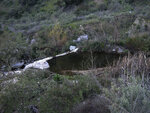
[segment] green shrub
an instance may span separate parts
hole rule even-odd
[[[91,96],[96,94],[100,92],[100,90],[95,81],[92,77],[88,76],[75,76],[70,79],[66,79],[69,77],[65,77],[60,75],[54,75],[49,72],[50,71],[29,70],[21,75],[17,76],[18,82],[14,84],[12,83],[7,83],[0,91],[0,111],[2,111],[5,113],[19,112],[20,113],[29,113],[31,112],[29,108],[30,104],[31,105],[37,106],[39,111],[43,113],[60,113],[60,111],[63,113],[69,113],[72,108],[75,104],[77,104]]]
[[[101,11],[108,9],[107,8],[106,4],[102,3],[103,4],[99,4],[94,1],[89,1],[85,2],[83,4],[79,5],[75,13],[75,14],[80,15],[86,15],[93,12],[100,10]]]
[[[76,4],[77,5],[83,2],[85,0],[64,0],[64,1],[66,5],[66,6]]]
[[[29,105],[37,105],[37,97],[38,99],[40,95],[47,87],[48,82],[46,82],[42,83],[41,81],[46,79],[51,76],[50,75],[49,72],[45,71],[44,72],[40,71],[29,71],[22,74],[24,76],[22,76],[16,78],[20,81],[15,84],[11,83],[7,83],[7,84],[2,90],[0,93],[0,111],[4,111],[4,113],[10,113],[14,112],[25,113],[30,113],[29,109]]]
[[[58,23],[56,24],[55,25],[51,30],[49,33],[49,38],[50,38],[52,42],[51,43],[55,45],[53,46],[61,46],[66,43],[67,39],[67,36],[66,31],[64,31],[63,27]]]
[[[84,51],[88,51],[101,52],[103,51],[105,46],[104,42],[89,42],[88,44],[86,43],[85,45],[81,44],[85,47],[82,47]]]
[[[125,46],[132,51],[134,50],[139,51],[149,51],[150,47],[150,42],[149,44],[150,40],[148,36],[141,36],[143,37],[138,37],[128,38],[125,42]]]
[[[35,5],[38,1],[39,0],[19,0],[19,3],[23,6],[31,6]]]
[[[32,59],[32,50],[26,40],[26,36],[25,38],[21,33],[16,34],[11,32],[7,30],[5,30],[0,36],[0,60],[4,62],[2,63],[5,63],[5,65],[9,66],[21,60],[28,61],[26,60]]]
[[[117,86],[116,84],[112,85],[111,89],[106,91],[108,93],[106,93],[107,95],[110,99],[112,101],[111,110],[112,113],[145,113],[150,111],[150,107],[149,109],[150,103],[149,101],[150,97],[150,92],[147,88],[147,85],[143,85],[139,79],[133,77],[132,79],[131,77],[129,81],[125,81],[121,79],[119,84]]]
[[[99,88],[98,87],[92,78],[93,77],[85,76],[86,77],[76,76],[78,77],[74,77],[73,80],[69,80],[65,79],[63,80],[62,84],[58,84],[58,82],[55,82],[51,81],[51,84],[48,89],[46,93],[42,96],[40,104],[40,111],[44,113],[48,112],[51,113],[51,112],[56,113],[60,113],[60,110],[63,113],[69,113],[72,108],[75,104],[79,103],[93,94],[95,94],[99,92]]]

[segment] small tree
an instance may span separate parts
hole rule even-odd
[[[67,34],[63,29],[59,23],[55,24],[55,25],[52,29],[49,34],[49,38],[50,37],[52,41],[52,45],[55,46],[62,46],[67,40]]]

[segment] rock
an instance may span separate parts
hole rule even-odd
[[[46,60],[45,59],[43,60],[36,61],[33,63],[29,64],[26,66],[25,66],[24,70],[28,69],[29,68],[43,69],[46,69],[50,67]]]
[[[88,35],[81,35],[77,40],[78,42],[88,40]]]
[[[3,77],[3,73],[1,71],[0,74],[0,78]]]
[[[118,53],[123,53],[125,51],[123,49],[119,48],[117,50]]]
[[[39,113],[39,111],[37,107],[38,106],[30,105],[29,108],[32,112],[33,113]]]
[[[7,80],[3,82],[3,85],[6,85],[10,83],[15,84],[19,81],[17,77],[14,77],[14,78]]]
[[[103,50],[107,53],[114,53],[121,54],[125,54],[128,50],[123,47],[116,45],[106,45],[106,48]]]
[[[25,67],[25,63],[23,62],[19,62],[11,66],[12,71],[13,70],[22,69]]]
[[[133,11],[129,11],[130,15],[132,12]]]
[[[79,42],[88,40],[88,35],[82,35],[78,37],[77,40],[73,40],[73,42]]]
[[[124,53],[125,51],[125,49],[123,47],[115,46],[112,48],[112,52],[114,52],[120,54]]]
[[[6,67],[4,64],[0,69],[1,71],[5,71]]]
[[[72,46],[72,44],[69,48],[70,51],[74,50],[75,48],[76,50],[76,46]]]
[[[37,41],[34,39],[32,39],[30,43],[31,45],[35,43]]]

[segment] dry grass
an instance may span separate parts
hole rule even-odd
[[[147,57],[145,53],[141,52],[139,53],[137,53],[134,55],[129,54],[122,59],[120,59],[117,63],[116,62],[114,67],[116,68],[112,68],[111,72],[113,76],[118,77],[118,76],[123,77],[127,79],[130,77],[128,76],[141,76],[143,81],[145,77],[148,79],[150,68],[150,58]]]

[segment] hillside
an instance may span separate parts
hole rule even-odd
[[[66,0],[0,0],[0,113],[72,113],[149,113],[150,111],[149,107],[150,91],[149,86],[150,40],[150,0]],[[52,57],[52,59],[45,62],[50,65],[49,69],[44,69],[44,70],[30,68],[24,71],[20,74],[10,74],[9,72],[23,69],[34,62],[48,57]],[[79,48],[79,51],[74,53],[70,52],[75,48]],[[63,56],[59,57],[62,53],[68,53]]]

